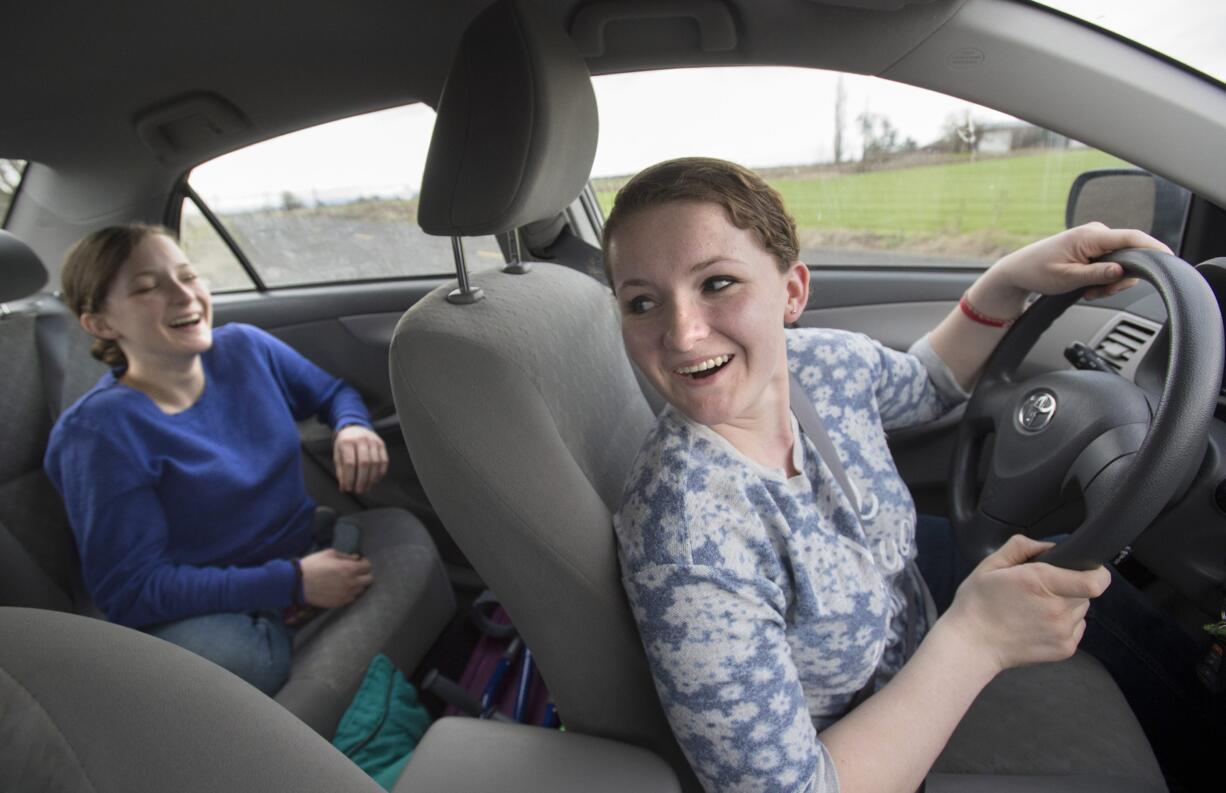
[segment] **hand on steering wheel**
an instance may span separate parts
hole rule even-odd
[[[977,561],[1017,532],[1069,533],[1069,538],[1042,555],[1038,560],[1085,571],[1110,560],[1149,525],[1200,464],[1222,379],[1223,353],[1222,324],[1215,295],[1200,274],[1187,262],[1153,249],[1128,249],[1100,257],[1123,265],[1126,274],[1154,285],[1168,313],[1169,361],[1162,395],[1157,399],[1116,374],[1073,370],[1054,371],[1020,382],[1017,369],[1039,337],[1085,290],[1039,299],[1023,314],[997,346],[976,385],[957,433],[951,469],[951,519],[963,554]],[[987,437],[995,436],[982,490],[976,487]]]

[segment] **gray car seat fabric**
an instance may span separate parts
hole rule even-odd
[[[423,179],[417,222],[427,233],[446,236],[494,234],[557,215],[581,192],[588,178],[595,153],[598,123],[595,99],[586,65],[558,21],[549,17],[541,6],[526,0],[501,0],[480,13],[465,31],[443,88]]]
[[[630,790],[645,793],[671,793],[681,790],[671,769],[658,756],[639,748],[578,734],[478,719],[446,718],[435,723],[425,735],[393,789],[393,793],[432,791],[451,793],[550,793],[556,791],[582,791],[586,793],[623,793]],[[471,762],[475,753],[479,753],[480,763]]]
[[[289,679],[274,698],[322,735],[331,736],[360,684],[371,656],[382,651],[406,674],[411,673],[456,612],[454,596],[437,550],[425,527],[407,511],[389,508],[358,513],[348,517],[360,526],[363,553],[371,559],[375,582],[354,604],[325,613],[306,625],[295,638],[293,661]]]
[[[634,456],[654,419],[622,350],[614,301],[608,289],[586,276],[559,266],[537,262],[528,276],[489,271],[474,275],[473,284],[485,290],[485,299],[469,307],[447,303],[444,289],[435,291],[405,313],[393,337],[391,359],[393,393],[415,469],[446,527],[488,585],[497,593],[536,658],[564,722],[575,731],[624,740],[654,749],[694,782],[664,719],[621,585],[611,519]]]
[[[1166,791],[1163,776],[1148,741],[1117,685],[1098,661],[1081,651],[1064,662],[1008,669],[985,688],[960,723],[932,770],[936,773],[1015,775],[1081,775],[1088,779],[1129,779],[1140,789]]]
[[[220,791],[260,793],[283,790],[299,793],[379,793],[380,787],[307,726],[235,676],[185,650],[133,630],[81,616],[34,609],[0,608],[0,741],[0,790],[57,793],[119,793]]]
[[[42,469],[42,459],[52,424],[51,405],[59,399],[49,393],[47,365],[38,348],[45,322],[58,320],[58,316],[45,314],[42,300],[0,319],[0,409],[5,417],[4,443],[0,447],[0,546],[6,550],[0,554],[0,604],[72,610],[87,603],[79,591],[76,551],[61,500]]]
[[[47,283],[48,275],[38,255],[23,242],[9,232],[0,230],[0,304],[18,300],[35,294]]]

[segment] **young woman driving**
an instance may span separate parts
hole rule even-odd
[[[1143,233],[1088,224],[1033,244],[1001,259],[969,288],[961,305],[907,353],[895,352],[862,335],[827,329],[790,329],[808,303],[809,270],[800,260],[795,228],[777,193],[752,172],[728,162],[689,157],[652,166],[621,188],[605,227],[605,262],[621,313],[624,345],[636,365],[668,403],[640,450],[615,519],[625,585],[667,716],[694,769],[708,790],[915,791],[981,688],[1007,667],[1068,658],[1081,640],[1088,605],[1111,581],[1106,569],[1078,572],[1025,562],[1050,545],[1016,535],[966,577],[947,611],[931,625],[924,609],[907,608],[923,596],[909,562],[916,557],[916,512],[887,448],[885,431],[933,420],[962,400],[1011,319],[1018,317],[1030,292],[1058,293],[1093,284],[1092,297],[1128,287],[1119,264],[1090,262],[1103,253],[1126,247],[1167,248]],[[789,378],[795,378],[822,417],[854,493],[846,493],[793,414]]]
[[[334,428],[334,460],[341,489],[361,494],[386,472],[387,453],[357,392],[267,334],[250,326],[233,324],[213,330],[210,292],[167,229],[156,226],[127,225],[105,228],[83,239],[70,251],[62,271],[63,298],[95,340],[92,352],[113,369],[59,418],[50,438],[44,467],[64,499],[76,539],[84,581],[94,601],[110,620],[147,631],[208,657],[271,695],[284,683],[290,669],[291,635],[282,618],[283,609],[302,604],[331,609],[354,601],[372,582],[369,560],[327,549],[311,553],[315,505],[305,491],[296,421],[316,414]]]

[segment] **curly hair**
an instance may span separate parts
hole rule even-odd
[[[799,259],[799,243],[795,223],[784,207],[781,195],[753,171],[734,163],[714,158],[689,157],[670,160],[648,167],[634,176],[619,190],[604,226],[602,242],[605,275],[613,286],[610,259],[610,242],[627,217],[646,209],[672,202],[689,201],[712,203],[722,207],[733,225],[752,232],[766,251],[774,256],[782,272]]]
[[[94,232],[77,242],[69,251],[61,270],[61,285],[64,302],[77,317],[100,310],[119,271],[138,245],[149,236],[159,234],[175,240],[173,233],[165,226],[132,223],[107,227]],[[95,338],[90,350],[94,357],[112,367],[125,367],[128,361],[116,341]]]

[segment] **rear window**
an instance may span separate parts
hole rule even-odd
[[[0,158],[0,223],[6,219],[14,196],[16,192],[26,165],[25,161],[13,159]]]
[[[235,257],[241,254],[264,285],[271,288],[367,280],[449,276],[455,272],[450,238],[427,235],[417,225],[417,200],[435,115],[426,105],[416,104],[339,120],[291,133],[239,150],[194,168],[187,180],[200,204],[185,200],[180,229],[187,254],[220,291],[252,288]],[[464,238],[469,269],[501,266],[505,260],[495,237]]]

